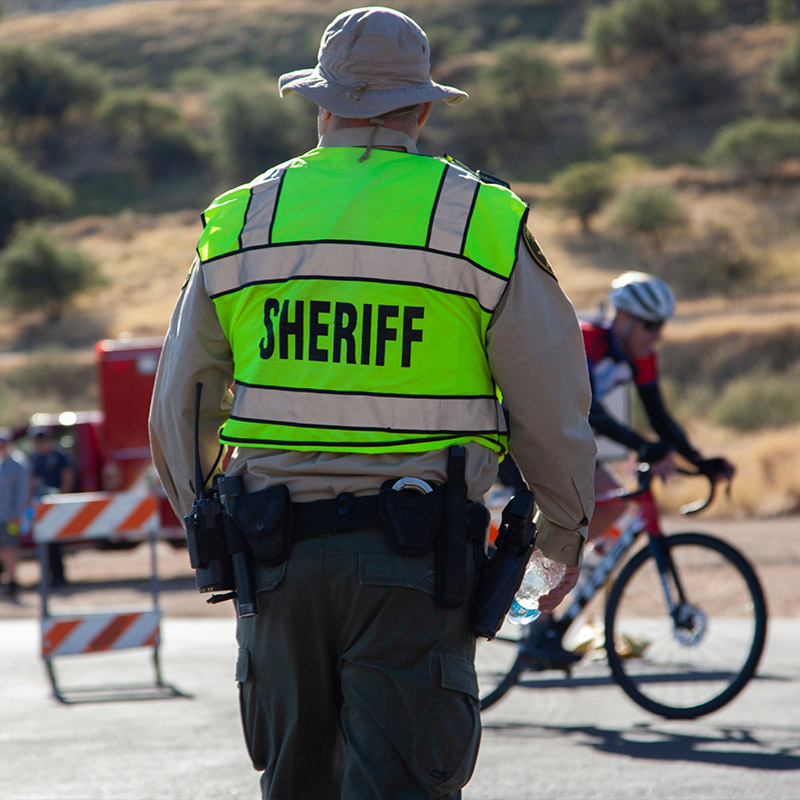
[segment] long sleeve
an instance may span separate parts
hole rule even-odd
[[[154,464],[168,498],[179,517],[189,512],[194,494],[193,434],[197,385],[202,384],[199,424],[200,457],[204,475],[210,471],[219,453],[218,433],[227,418],[232,397],[230,391],[233,380],[233,362],[229,344],[222,331],[212,303],[205,289],[199,267],[196,262],[174,309],[158,366],[150,415],[150,437]]]
[[[593,479],[597,445],[587,419],[591,394],[582,337],[573,307],[554,278],[534,262],[524,243],[520,241],[518,259],[505,295],[493,318],[487,338],[491,367],[509,413],[511,452],[526,482],[534,493],[541,513],[539,523],[539,546],[548,555],[570,564],[577,561],[594,505]]]

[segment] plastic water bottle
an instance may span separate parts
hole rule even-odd
[[[518,591],[513,600],[507,618],[510,623],[525,625],[531,623],[541,615],[538,606],[539,598],[557,586],[564,577],[566,565],[547,558],[539,549],[535,549],[527,565],[523,580]]]

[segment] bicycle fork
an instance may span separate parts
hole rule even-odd
[[[702,611],[688,602],[664,535],[651,535],[649,545],[658,572],[669,614],[673,621],[675,638],[683,645],[692,645],[700,641],[706,629],[706,618]]]

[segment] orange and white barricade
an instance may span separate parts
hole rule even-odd
[[[111,699],[116,695],[130,697],[132,691],[147,690],[151,696],[175,696],[181,693],[162,681],[159,662],[160,628],[161,617],[156,556],[156,536],[160,521],[160,498],[153,493],[130,492],[99,492],[43,496],[35,508],[33,523],[33,537],[36,542],[41,573],[40,589],[41,601],[41,653],[49,674],[55,697],[62,702],[76,702],[77,698]],[[152,608],[109,612],[51,613],[50,606],[47,550],[48,544],[82,542],[100,539],[123,541],[149,541],[151,550],[151,578]],[[69,696],[59,687],[53,662],[54,658],[140,647],[152,648],[156,683],[144,686],[86,687],[69,690]]]

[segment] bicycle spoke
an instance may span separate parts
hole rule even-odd
[[[663,716],[690,718],[715,710],[735,696],[753,674],[763,647],[766,615],[761,592],[754,574],[742,557],[726,544],[700,534],[682,534],[667,539],[670,555],[682,587],[683,601],[678,603],[672,616],[666,613],[663,584],[654,560],[646,550],[634,557],[623,570],[610,598],[606,621],[610,666],[622,688],[640,705]],[[631,643],[639,653],[631,653]]]
[[[487,708],[498,700],[516,683],[518,673],[515,669],[521,639],[530,633],[527,628],[506,623],[493,641],[478,639],[476,646],[476,667],[482,708]]]

